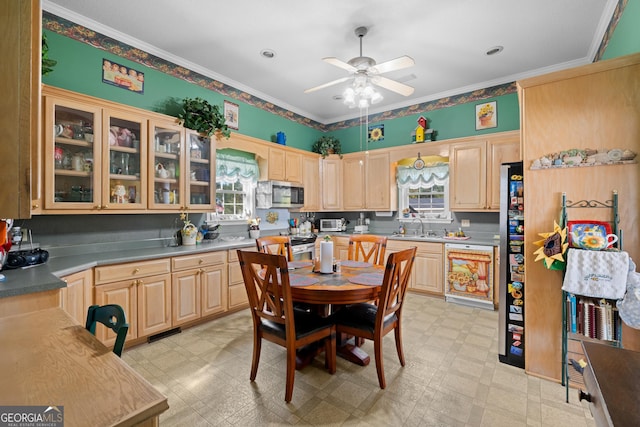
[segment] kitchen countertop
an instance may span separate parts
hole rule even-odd
[[[59,278],[97,266],[147,260],[165,257],[169,257],[255,246],[255,241],[251,239],[246,239],[241,241],[224,241],[200,244],[193,246],[161,246],[142,248],[113,249],[109,251],[90,253],[84,252],[62,256],[51,256],[47,263],[24,268],[1,271],[6,277],[5,282],[0,282],[0,298],[28,294],[66,287],[66,283]]]
[[[207,242],[193,246],[172,246],[160,245],[156,242],[151,247],[137,246],[130,243],[122,243],[117,247],[113,245],[107,250],[88,251],[78,250],[74,253],[69,250],[61,252],[61,256],[52,255],[47,263],[20,269],[1,271],[6,277],[5,282],[0,282],[0,298],[16,296],[66,287],[66,283],[59,278],[98,266],[148,260],[165,257],[169,257],[255,246],[255,242],[252,238],[239,241],[223,241]],[[498,246],[500,240],[472,237],[467,240],[453,240],[440,237],[421,237],[409,234],[403,235],[386,234],[371,232],[365,234],[387,235],[389,240],[441,243],[453,243],[475,245]],[[348,237],[351,233],[348,231],[344,232],[319,233],[318,238],[327,235]]]

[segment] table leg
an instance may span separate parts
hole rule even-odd
[[[367,366],[370,362],[370,357],[365,351],[359,348],[358,343],[360,339],[357,337],[349,337],[344,334],[338,334],[337,355],[353,363],[363,366]]]

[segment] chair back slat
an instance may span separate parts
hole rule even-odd
[[[267,254],[260,252],[251,252],[238,250],[237,252],[254,322],[259,322],[260,318],[284,325],[288,328],[291,322],[291,329],[295,328],[292,321],[293,311],[287,261],[284,255]]]
[[[399,312],[402,308],[411,273],[417,247],[413,247],[402,251],[391,254],[387,260],[378,307],[379,307],[376,320],[381,325],[385,318],[390,314],[395,313],[400,316]]]
[[[101,323],[116,333],[116,340],[114,344],[113,351],[116,355],[121,356],[129,326],[126,320],[126,316],[124,310],[120,305],[112,304],[108,304],[103,306],[95,305],[90,306],[88,310],[85,328],[92,334],[95,335],[97,323]]]
[[[293,261],[293,254],[290,237],[288,236],[266,236],[256,239],[256,243],[258,251],[264,253],[271,254],[284,255],[288,261]]]
[[[376,265],[384,265],[384,260],[386,248],[387,238],[386,236],[365,235],[351,235],[349,241],[348,256],[348,260],[370,262]]]

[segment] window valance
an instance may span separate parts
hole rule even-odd
[[[413,167],[403,166],[398,166],[396,175],[398,187],[401,188],[409,188],[413,189],[421,187],[430,188],[436,185],[445,185],[449,177],[449,168],[448,164],[443,165],[428,167],[418,170]]]
[[[229,183],[239,181],[245,186],[256,186],[259,175],[259,170],[257,162],[255,160],[228,154],[217,153],[216,158],[216,180],[219,181]]]

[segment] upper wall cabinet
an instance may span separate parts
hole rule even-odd
[[[515,162],[521,160],[519,132],[508,132],[488,140],[473,140],[450,144],[450,193],[451,201],[450,205],[452,211],[499,211],[500,164],[507,162]]]
[[[0,79],[0,112],[0,125],[3,130],[2,141],[0,145],[0,157],[3,161],[0,177],[2,184],[0,191],[0,218],[30,218],[31,209],[39,209],[41,205],[39,181],[39,159],[38,155],[40,96],[41,32],[41,16],[40,1],[33,0],[2,2],[2,13],[0,13],[0,36],[2,40],[2,79]]]
[[[301,183],[303,179],[302,166],[302,155],[297,152],[291,151],[276,147],[269,147],[268,172],[268,179],[271,180]]]
[[[395,194],[392,177],[389,151],[376,150],[365,153],[346,154],[343,159],[343,181],[344,185],[343,202],[343,210],[375,210],[388,211],[396,208],[392,204],[392,194]]]
[[[321,210],[321,191],[320,168],[320,159],[319,155],[310,153],[309,155],[302,155],[302,182],[305,193],[304,204],[303,210],[308,211],[317,211]]]
[[[327,211],[335,211],[342,210],[342,161],[338,155],[330,155],[321,160],[321,172],[322,210]]]

